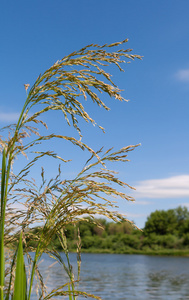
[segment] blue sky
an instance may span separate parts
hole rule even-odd
[[[141,0],[130,1],[122,0],[112,1],[92,0],[71,1],[59,0],[53,1],[45,0],[21,1],[2,1],[0,12],[0,63],[1,67],[0,78],[0,128],[16,120],[25,100],[24,83],[34,83],[38,75],[64,56],[86,45],[93,43],[101,44],[116,42],[128,38],[129,40],[125,47],[133,49],[133,53],[143,55],[143,61],[137,60],[128,65],[124,65],[125,73],[121,73],[114,69],[109,70],[113,75],[114,80],[120,88],[124,90],[122,94],[126,99],[130,99],[129,103],[119,103],[108,98],[106,102],[112,111],[107,112],[95,107],[91,103],[87,104],[89,111],[96,121],[106,129],[106,135],[97,128],[82,123],[83,138],[86,143],[96,150],[103,146],[107,149],[114,145],[116,150],[126,145],[142,143],[139,147],[129,154],[130,162],[126,164],[116,166],[122,179],[138,189],[133,193],[128,189],[128,193],[136,197],[136,203],[127,203],[119,202],[120,210],[136,223],[139,227],[143,227],[147,216],[156,209],[164,209],[175,208],[179,205],[185,205],[189,207],[189,133],[189,58],[188,54],[189,44],[189,2],[185,0],[180,1],[174,0],[159,1]],[[80,170],[81,164],[88,156],[73,149],[68,149],[66,144],[53,142],[52,147],[65,158],[72,158],[73,162],[63,168],[64,175],[68,177]],[[60,115],[53,114],[47,118],[52,130],[67,134],[71,131],[61,119]],[[43,161],[44,165],[49,167],[51,173],[55,172],[53,163]]]

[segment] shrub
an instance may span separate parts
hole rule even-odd
[[[125,234],[125,235],[121,237],[121,240],[125,246],[128,246],[135,249],[139,249],[140,247],[141,242],[139,237],[138,236]]]

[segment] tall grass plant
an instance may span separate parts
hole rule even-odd
[[[126,218],[116,210],[116,204],[112,199],[120,198],[130,201],[135,200],[123,192],[118,191],[120,187],[132,187],[118,178],[117,173],[107,168],[105,163],[114,162],[128,162],[127,153],[133,150],[137,145],[126,146],[116,152],[112,149],[95,151],[88,145],[82,142],[82,134],[79,124],[82,119],[88,123],[96,124],[84,108],[82,102],[88,98],[100,107],[109,110],[108,106],[103,102],[101,96],[105,94],[120,101],[127,101],[121,95],[121,91],[112,80],[110,74],[104,70],[110,65],[114,65],[122,71],[121,64],[142,57],[131,54],[131,49],[120,49],[128,40],[108,45],[89,45],[78,51],[74,52],[57,62],[37,78],[36,82],[31,86],[25,83],[25,88],[27,96],[17,123],[2,128],[5,138],[0,137],[0,149],[2,156],[1,179],[1,208],[0,231],[0,300],[7,299],[20,300],[25,299],[30,300],[34,289],[34,278],[37,278],[38,285],[36,290],[38,299],[50,299],[59,296],[64,296],[74,300],[80,295],[87,297],[99,298],[81,291],[77,287],[80,271],[80,253],[81,243],[79,231],[77,248],[78,256],[78,277],[74,277],[72,267],[69,260],[69,251],[64,230],[69,223],[77,227],[77,223],[87,215],[95,222],[95,215],[103,215],[114,221],[124,220]],[[47,156],[60,161],[60,165],[69,161],[49,150],[41,151],[40,144],[53,139],[57,139],[68,142],[89,153],[89,158],[83,168],[75,178],[67,180],[61,180],[61,165],[56,177],[46,181],[43,167],[41,173],[41,183],[36,183],[30,176],[30,170],[41,159]],[[44,251],[60,263],[67,273],[68,277],[68,283],[54,289],[48,293],[38,268],[39,261]],[[41,125],[47,128],[47,124],[42,120],[42,116],[51,111],[61,111],[68,125],[73,126],[78,133],[78,138],[54,133],[55,134],[44,135],[44,131],[40,131]],[[22,155],[27,157],[31,151],[33,156],[26,165],[14,175],[14,161]],[[62,248],[66,255],[66,262],[62,259],[58,252],[50,246],[52,240],[55,235],[59,238]],[[40,221],[44,225],[39,233],[34,233],[29,229]],[[24,254],[30,267],[26,272],[24,259]],[[31,251],[35,253],[34,258],[30,256]],[[23,208],[18,208],[21,202]],[[113,51],[114,47],[119,50]],[[104,130],[100,125],[100,129]],[[34,243],[30,243],[31,239]]]

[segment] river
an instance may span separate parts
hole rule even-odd
[[[107,254],[82,254],[81,272],[79,289],[86,292],[95,294],[105,300],[120,300],[145,299],[180,300],[189,299],[189,257],[162,257],[141,255]],[[49,267],[54,261],[44,254],[40,265],[40,269],[46,281],[49,291],[54,288],[65,283],[66,281],[65,272],[59,264],[52,265],[50,269]],[[70,259],[74,268],[77,269],[76,254],[70,254]],[[34,295],[31,300],[37,300]],[[79,295],[78,300],[87,298],[80,297]],[[55,299],[63,299],[61,296]]]

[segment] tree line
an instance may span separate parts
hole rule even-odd
[[[151,213],[147,219],[143,230],[139,230],[126,221],[117,222],[110,222],[105,219],[96,219],[96,224],[89,219],[91,218],[86,218],[74,226],[70,224],[65,227],[64,230],[65,237],[67,241],[68,247],[72,251],[76,251],[78,244],[78,232],[81,239],[82,251],[87,252],[98,252],[121,253],[131,253],[134,251],[158,251],[164,249],[183,249],[187,250],[189,245],[189,212],[187,208],[179,206],[178,208],[166,210],[157,210]],[[61,246],[57,237],[55,236],[52,243],[52,247],[54,247],[58,250],[61,250]],[[36,232],[41,228],[36,228],[32,230]]]

